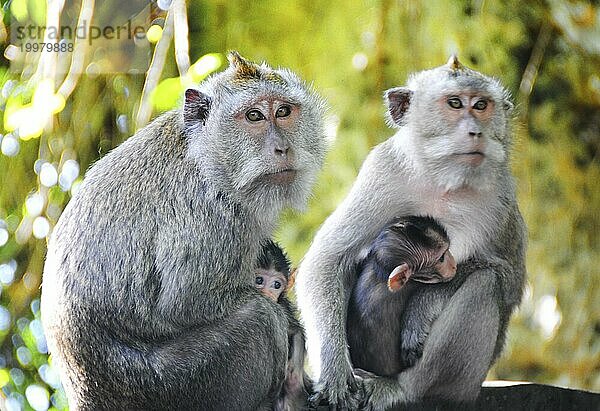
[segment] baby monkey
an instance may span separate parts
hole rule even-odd
[[[269,240],[263,245],[261,254],[259,256],[255,279],[255,286],[266,296],[279,303],[287,299],[284,291],[288,290],[293,284],[293,275],[290,280],[290,264],[282,249],[277,244]]]
[[[449,250],[449,238],[444,228],[434,218],[410,216],[395,219],[387,225],[371,244],[366,257],[359,265],[357,281],[352,292],[347,319],[347,332],[350,354],[354,367],[384,376],[394,375],[413,365],[422,353],[422,348],[432,322],[429,313],[434,312],[410,303],[411,297],[430,284],[446,282],[452,279],[456,273],[456,262]]]
[[[289,322],[288,335],[288,359],[285,379],[280,393],[272,409],[279,411],[291,411],[305,407],[308,394],[308,389],[313,385],[304,371],[305,349],[305,341],[304,330],[295,315],[296,308],[287,297],[286,291],[290,289],[294,281],[294,273],[290,273],[290,263],[283,251],[274,241],[268,240],[263,245],[255,272],[255,286],[267,297],[281,305],[284,309]]]

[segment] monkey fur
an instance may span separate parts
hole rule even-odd
[[[512,103],[508,93],[498,81],[464,66],[453,55],[446,65],[414,74],[409,78],[408,85],[387,90],[385,94],[389,124],[398,129],[395,135],[373,149],[366,159],[348,196],[322,225],[298,270],[296,284],[297,300],[306,334],[308,357],[318,393],[313,398],[314,402],[325,397],[332,406],[378,410],[430,398],[462,402],[475,401],[486,374],[502,348],[510,315],[521,299],[525,278],[526,229],[518,208],[510,165]],[[369,245],[392,217],[427,214],[441,223],[450,238],[450,249],[458,264],[457,274],[452,282],[423,287],[424,298],[420,300],[432,306],[417,304],[411,310],[419,322],[419,311],[434,317],[423,347],[422,355],[413,366],[391,377],[355,375],[347,348],[346,319],[351,292],[356,281],[356,265],[365,255]]]
[[[43,323],[52,357],[58,367],[71,410],[162,409],[236,410],[271,409],[283,383],[286,370],[289,320],[283,307],[263,297],[253,285],[255,267],[262,239],[270,237],[283,207],[302,208],[324,158],[326,146],[323,128],[324,102],[292,72],[250,62],[235,52],[229,53],[229,69],[208,78],[195,89],[186,90],[183,109],[163,114],[89,168],[78,193],[69,202],[51,236],[43,277],[41,307]]]
[[[427,288],[437,283],[450,281],[456,273],[456,265],[453,257],[449,250],[449,240],[445,230],[431,217],[410,217],[394,219],[377,237],[370,246],[367,257],[359,264],[357,280],[351,295],[348,311],[347,326],[347,335],[350,354],[353,366],[383,376],[398,374],[401,370],[412,366],[422,353],[422,347],[430,326],[428,321],[400,321],[403,319],[414,318],[415,314],[406,309],[406,303],[413,294],[423,287]],[[401,329],[403,336],[414,338],[401,339]]]

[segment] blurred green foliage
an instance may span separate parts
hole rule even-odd
[[[410,72],[443,64],[451,53],[457,52],[464,64],[500,78],[513,93],[518,106],[513,161],[521,207],[529,228],[528,287],[522,306],[512,320],[505,353],[490,373],[489,378],[535,381],[600,391],[600,161],[600,6],[583,1],[431,1],[425,2],[316,0],[309,2],[232,2],[221,0],[188,4],[190,56],[195,63],[187,74],[179,77],[171,46],[161,78],[150,98],[155,115],[176,105],[185,87],[199,81],[221,64],[225,50],[236,49],[249,58],[291,68],[313,84],[329,101],[329,129],[336,137],[306,213],[287,212],[276,235],[297,265],[319,226],[345,196],[369,150],[393,134],[383,121],[382,91],[404,83]],[[6,59],[0,63],[0,109],[3,116],[0,145],[0,384],[9,409],[63,409],[67,406],[47,352],[39,321],[39,292],[47,237],[89,165],[135,132],[135,115],[140,105],[145,78],[143,74],[83,75],[65,101],[31,77],[31,70],[11,74]],[[2,2],[0,39],[9,45],[10,20],[27,9],[43,22],[37,0]],[[44,122],[39,123],[39,101],[43,101]],[[13,116],[22,109],[25,120]]]

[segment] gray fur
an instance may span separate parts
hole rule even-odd
[[[286,374],[281,391],[273,406],[273,411],[292,411],[307,408],[307,401],[309,393],[312,389],[312,382],[304,370],[305,357],[306,355],[304,331],[300,322],[296,317],[296,308],[292,302],[284,295],[279,301],[287,316],[289,324],[288,333],[288,359],[286,369]]]
[[[49,245],[42,287],[42,317],[50,351],[59,368],[71,410],[160,409],[262,409],[271,407],[285,377],[288,322],[284,308],[259,294],[253,285],[255,264],[262,239],[271,236],[281,210],[286,206],[302,207],[325,153],[321,100],[292,73],[262,65],[255,73],[271,75],[267,78],[235,78],[243,64],[255,64],[242,60],[199,85],[200,93],[186,93],[187,98],[209,97],[199,105],[187,99],[184,110],[165,113],[96,163],[87,173],[78,193],[70,201],[54,230]],[[260,178],[272,165],[273,153],[261,149],[266,143],[234,125],[233,113],[247,109],[257,97],[276,97],[297,103],[301,109],[295,134],[283,136],[293,140],[287,160],[298,170],[296,181],[286,186],[270,184]],[[194,122],[193,111],[203,115]],[[271,81],[277,74],[282,81]]]
[[[306,331],[309,360],[322,394],[333,404],[355,408],[364,399],[368,409],[382,410],[394,404],[413,401],[432,396],[460,401],[475,400],[487,372],[502,346],[510,314],[520,300],[525,279],[525,227],[516,202],[514,183],[509,168],[511,102],[498,81],[468,69],[442,66],[412,76],[407,87],[411,92],[410,105],[395,125],[400,128],[393,137],[373,149],[365,161],[350,193],[319,230],[299,269],[296,285],[299,306]],[[365,376],[361,381],[366,399],[351,385],[356,384],[347,348],[345,323],[349,297],[355,281],[355,267],[370,243],[393,216],[428,215],[438,219],[450,236],[451,251],[460,267],[454,281],[438,287],[448,287],[448,291],[441,294],[440,312],[425,342],[421,359],[412,367],[391,378]],[[485,161],[475,169],[452,161],[453,150],[462,150],[467,146],[470,129],[449,128],[434,102],[443,96],[466,91],[481,93],[495,103],[493,116],[488,124],[479,124],[485,144]],[[456,290],[451,288],[454,283],[461,286]]]

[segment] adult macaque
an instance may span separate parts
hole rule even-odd
[[[289,320],[283,307],[264,297],[253,285],[262,239],[270,237],[283,207],[302,207],[324,158],[323,102],[291,71],[251,63],[232,51],[228,69],[207,79],[196,89],[187,89],[183,109],[164,114],[97,162],[89,169],[80,189],[67,206],[50,239],[42,289],[42,317],[51,353],[59,368],[71,410],[160,409],[232,410],[271,409],[278,395],[286,373]]]
[[[456,273],[456,264],[449,250],[449,240],[445,230],[432,217],[411,217],[395,219],[380,233],[370,246],[367,257],[360,264],[360,272],[350,298],[347,319],[347,336],[351,359],[353,366],[380,375],[388,376],[397,374],[403,369],[415,364],[413,357],[418,357],[422,351],[422,346],[430,326],[427,321],[417,321],[416,318],[427,318],[427,307],[414,307],[413,311],[405,312],[406,302],[412,294],[431,284],[450,281]],[[420,339],[401,340],[401,331],[407,335],[420,335]],[[404,316],[405,326],[401,328],[401,320]]]
[[[298,301],[306,331],[309,360],[318,384],[319,396],[340,407],[356,408],[362,403],[368,409],[382,410],[393,405],[433,398],[456,401],[471,401],[476,398],[488,370],[502,348],[510,314],[520,301],[525,277],[525,227],[517,205],[509,161],[511,138],[510,126],[512,105],[508,94],[498,81],[465,67],[453,56],[446,65],[418,73],[410,77],[407,87],[398,87],[385,92],[390,124],[399,129],[393,137],[374,148],[367,158],[350,193],[319,230],[299,269],[296,286]],[[420,358],[415,365],[392,377],[355,378],[346,342],[346,318],[351,292],[356,281],[356,265],[369,245],[393,216],[430,215],[445,227],[451,243],[450,249],[459,266],[454,281],[432,286],[441,290],[431,298],[438,307],[439,316],[432,324]]]
[[[304,331],[296,316],[296,309],[285,293],[293,286],[293,276],[290,272],[290,264],[282,249],[275,243],[269,240],[264,245],[258,260],[255,277],[255,286],[267,297],[281,305],[284,309],[289,321],[288,336],[288,358],[286,375],[281,392],[274,404],[274,410],[283,411],[294,411],[306,407],[309,389],[313,385],[304,371],[305,352],[305,340]]]

